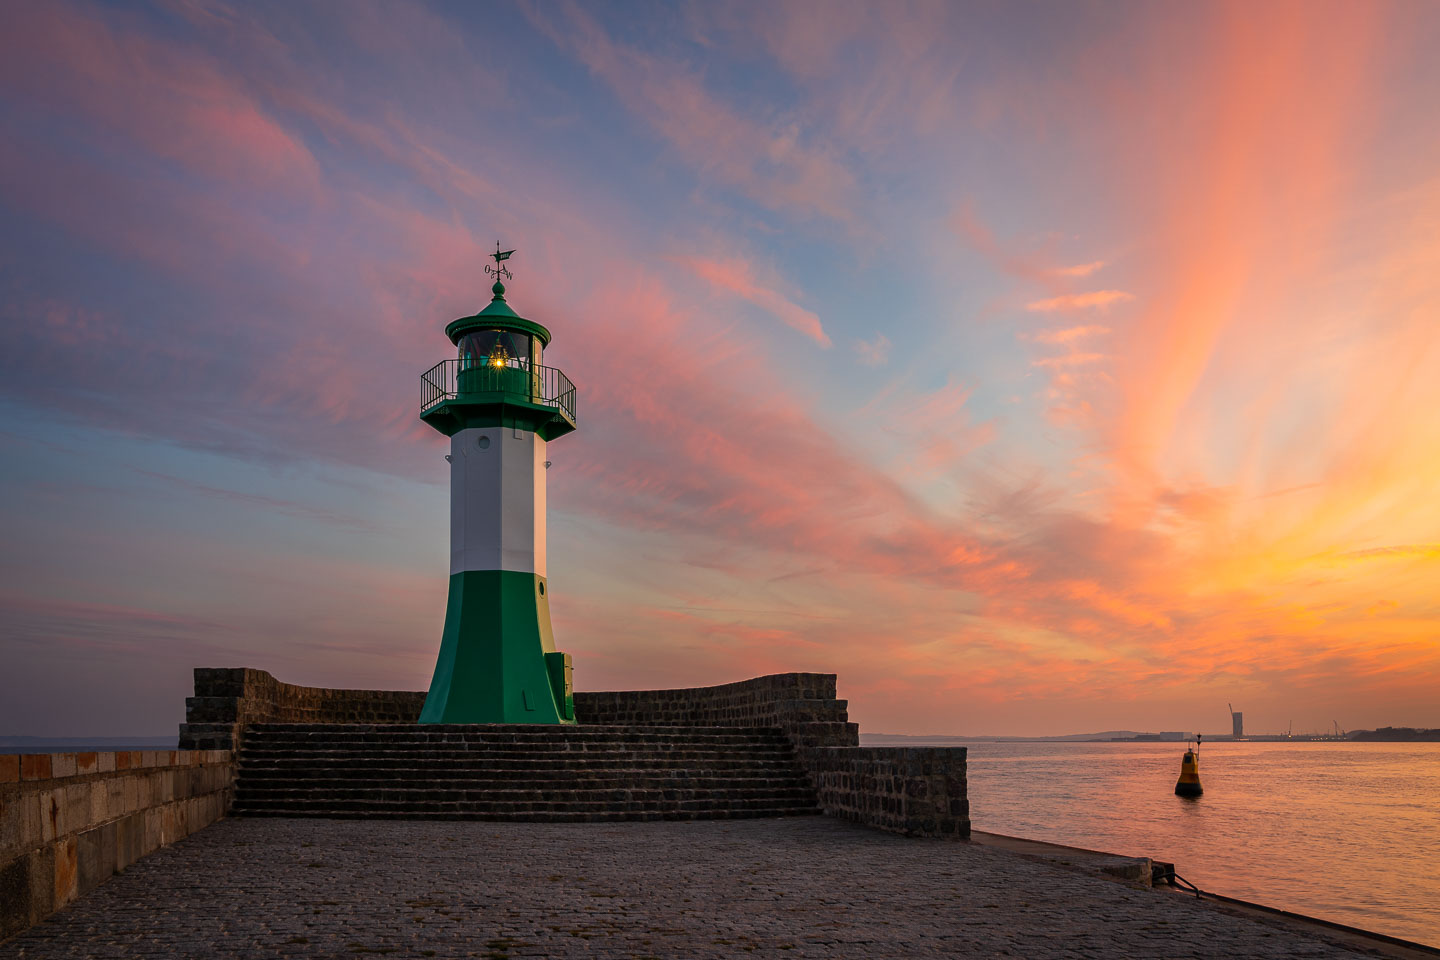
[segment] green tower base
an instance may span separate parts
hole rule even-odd
[[[436,668],[420,718],[420,723],[574,723],[569,656],[555,650],[544,577],[531,573],[489,570],[457,572],[450,577],[446,621]]]

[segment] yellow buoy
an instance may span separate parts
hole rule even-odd
[[[1182,797],[1198,797],[1202,795],[1203,791],[1198,772],[1198,735],[1197,745],[1193,748],[1187,750],[1182,759],[1181,772],[1175,788],[1175,794]]]

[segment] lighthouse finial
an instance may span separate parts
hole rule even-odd
[[[510,271],[503,265],[503,261],[507,260],[515,253],[514,249],[504,251],[500,250],[500,244],[497,240],[495,253],[488,255],[495,260],[494,265],[486,265],[484,269],[487,275],[494,276],[496,281],[492,288],[492,292],[498,297],[502,297],[505,291],[501,278],[512,279]]]

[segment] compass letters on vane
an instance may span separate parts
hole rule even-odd
[[[507,260],[514,254],[515,250],[502,251],[497,241],[495,253],[488,255],[496,262],[492,265],[486,265],[484,269],[486,274],[494,277],[498,282],[502,279],[512,279],[512,273],[503,265],[503,261]]]

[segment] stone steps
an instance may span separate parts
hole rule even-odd
[[[247,755],[255,757],[274,757],[348,755],[358,752],[376,756],[395,756],[418,755],[456,759],[477,756],[494,756],[539,757],[556,755],[617,756],[642,752],[648,755],[705,758],[723,758],[737,751],[759,756],[787,756],[791,750],[788,744],[739,744],[708,746],[704,745],[625,743],[559,744],[474,744],[361,742],[341,744],[317,742],[310,744],[252,744],[247,741],[242,748]]]
[[[610,791],[623,790],[765,790],[810,789],[806,780],[792,776],[737,776],[733,777],[695,776],[652,776],[642,772],[619,776],[588,777],[571,774],[567,776],[536,776],[509,778],[490,776],[395,778],[352,777],[322,777],[299,778],[258,774],[248,775],[238,788],[243,795],[265,791],[298,789],[335,791],[372,790],[455,790],[478,791],[517,790],[563,791],[590,790]]]
[[[283,806],[300,809],[402,805],[418,809],[434,804],[459,805],[476,810],[532,809],[627,809],[637,804],[646,808],[665,809],[688,804],[695,808],[767,807],[786,808],[808,808],[816,805],[813,793],[804,787],[760,790],[727,789],[673,790],[633,788],[569,791],[523,790],[410,790],[403,788],[337,791],[316,791],[280,789],[251,791],[234,796],[234,811]]]
[[[813,793],[802,786],[796,787],[760,789],[734,788],[687,789],[603,788],[572,790],[525,789],[443,789],[375,788],[335,790],[331,789],[281,788],[247,789],[236,794],[236,803],[247,806],[283,801],[300,805],[322,805],[380,803],[466,803],[504,808],[520,804],[599,805],[636,802],[658,804],[683,803],[728,803],[765,805],[783,801],[784,805],[810,806],[814,803]]]
[[[342,771],[396,772],[409,770],[428,771],[492,771],[515,774],[581,766],[588,771],[619,770],[692,772],[701,769],[710,772],[742,773],[746,771],[790,770],[794,767],[791,758],[739,758],[709,759],[702,764],[691,758],[650,758],[627,755],[600,757],[578,754],[540,759],[522,758],[471,757],[466,759],[425,758],[416,756],[383,758],[331,756],[257,760],[242,753],[242,761],[248,760],[250,769],[271,771],[293,776],[308,770],[322,771],[330,775],[344,775]]]
[[[564,823],[574,822],[679,821],[762,818],[821,815],[823,811],[817,807],[806,808],[706,809],[695,811],[670,809],[658,810],[613,810],[602,812],[515,810],[503,812],[481,812],[459,809],[420,810],[408,805],[399,809],[368,807],[362,810],[312,809],[298,812],[286,806],[260,807],[234,811],[234,815],[260,817],[308,817],[334,819],[474,820],[478,821]]]
[[[783,742],[785,737],[777,730],[730,731],[722,728],[699,730],[688,728],[603,728],[583,731],[572,726],[556,727],[557,732],[547,735],[540,724],[491,731],[480,725],[432,732],[417,729],[415,724],[409,729],[371,729],[349,726],[330,735],[315,725],[303,730],[273,730],[253,731],[253,727],[247,727],[247,738],[254,732],[257,740],[284,742],[307,742],[319,739],[333,742],[403,740],[438,742],[540,742],[549,743],[594,741],[728,743]]]
[[[492,820],[597,821],[636,819],[699,819],[818,814],[816,795],[779,730],[697,727],[362,724],[254,724],[247,727],[239,756],[234,813],[249,816],[472,818]]]
[[[456,737],[467,739],[510,739],[528,736],[547,741],[594,738],[665,738],[735,740],[784,740],[779,730],[769,728],[602,724],[567,725],[527,724],[424,724],[253,723],[247,726],[246,737],[315,737],[329,740],[371,736],[391,737],[400,736],[421,739]]]
[[[509,775],[530,770],[553,769],[561,770],[582,767],[586,770],[723,771],[727,774],[752,770],[787,770],[793,767],[793,756],[786,754],[745,756],[702,754],[682,754],[662,756],[617,752],[603,754],[571,753],[526,755],[514,754],[462,754],[458,755],[388,754],[381,756],[364,756],[361,749],[353,756],[332,752],[308,756],[302,754],[280,757],[242,753],[241,758],[255,768],[293,775],[308,770],[367,769],[376,771],[415,770],[500,770]]]

